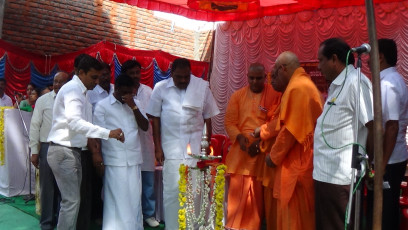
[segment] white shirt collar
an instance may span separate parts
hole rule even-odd
[[[380,79],[382,79],[387,75],[391,73],[396,72],[396,67],[391,67],[387,68],[381,71],[380,74]]]
[[[72,79],[73,81],[77,82],[81,89],[82,93],[83,93],[85,94],[87,90],[87,89],[81,80],[77,75],[74,75]]]
[[[100,94],[104,92],[105,91],[99,84],[97,85],[96,86],[94,89],[96,92]]]
[[[117,100],[113,94],[110,94],[109,97],[110,104],[113,104],[117,102],[118,103],[123,104],[121,102]]]
[[[168,80],[166,88],[175,87],[176,87],[174,83],[174,82],[173,78],[169,78],[169,82]]]
[[[354,66],[350,64],[346,67],[348,68],[344,68],[342,71],[331,84],[338,85],[338,86],[342,84],[346,76],[346,71],[347,69],[347,74],[348,76],[351,72],[351,71],[355,70]]]
[[[56,95],[57,95],[53,89],[50,93],[50,94],[55,100]]]

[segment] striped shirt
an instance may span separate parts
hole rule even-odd
[[[318,118],[314,136],[314,165],[313,178],[318,181],[340,185],[347,185],[351,183],[351,177],[352,143],[354,143],[355,132],[358,132],[358,138],[357,142],[361,145],[365,147],[368,131],[365,124],[373,119],[372,86],[370,80],[362,74],[360,86],[360,112],[358,118],[358,130],[355,129],[357,88],[358,80],[357,70],[351,65],[348,65],[331,84],[329,88],[328,97],[324,105],[323,111],[320,117]],[[364,152],[360,147],[360,153]],[[344,87],[341,86],[344,81]]]

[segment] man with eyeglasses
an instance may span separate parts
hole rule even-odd
[[[275,176],[272,187],[273,191],[273,196],[270,200],[275,199],[276,207],[271,207],[271,209],[275,208],[276,222],[272,220],[267,220],[267,229],[314,230],[315,226],[314,217],[314,200],[312,172],[313,170],[313,135],[316,121],[322,110],[322,105],[320,93],[310,77],[300,65],[298,58],[294,53],[288,51],[280,54],[276,61],[273,71],[272,85],[275,90],[282,93],[281,103],[268,127],[261,130],[260,137],[264,136],[263,131],[269,130],[269,133],[274,133],[276,138],[270,150],[266,155],[265,160],[267,166],[275,169]],[[271,192],[265,194],[271,196]]]

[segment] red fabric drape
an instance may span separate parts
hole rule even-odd
[[[271,70],[277,57],[281,52],[290,50],[297,54],[301,62],[317,62],[317,53],[319,45],[323,40],[332,37],[340,37],[346,40],[351,47],[359,46],[363,43],[368,43],[367,21],[364,6],[336,8],[334,9],[322,9],[314,11],[306,11],[287,15],[273,16],[241,22],[227,22],[218,26],[215,35],[215,45],[210,85],[215,98],[221,111],[213,120],[213,133],[225,133],[223,124],[225,111],[230,96],[233,92],[247,84],[246,74],[250,63],[259,62],[264,64],[268,72]],[[377,38],[391,38],[396,41],[398,48],[398,59],[397,68],[404,77],[408,85],[408,35],[408,1],[400,2],[379,4],[375,6],[377,33]],[[363,72],[369,74],[367,62],[369,55],[363,55]]]
[[[174,60],[178,57],[162,51],[135,50],[111,43],[107,42],[100,42],[87,48],[71,53],[62,55],[50,56],[37,55],[19,48],[0,39],[0,56],[6,55],[5,78],[7,82],[6,94],[12,96],[15,91],[24,92],[31,76],[30,63],[32,63],[38,71],[48,75],[57,64],[60,70],[70,73],[73,72],[73,66],[75,57],[82,53],[86,53],[99,59],[111,65],[112,74],[113,76],[115,68],[113,60],[115,55],[120,63],[134,58],[142,64],[141,78],[141,82],[153,88],[154,59],[158,64],[159,68],[164,71],[168,70]],[[209,66],[208,62],[202,62],[190,60],[192,73],[197,76],[203,76],[207,77]]]

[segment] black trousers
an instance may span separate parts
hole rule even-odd
[[[59,204],[61,200],[61,196],[53,173],[48,163],[47,158],[49,143],[41,143],[40,146],[39,156],[40,184],[41,194],[40,192],[41,211],[40,224],[42,230],[54,229],[56,226],[58,218]]]
[[[77,220],[76,229],[79,230],[88,230],[90,227],[90,223],[92,208],[92,180],[91,175],[92,177],[93,169],[92,156],[90,151],[86,150],[87,151],[81,151],[81,156],[82,178],[80,190],[80,206]]]
[[[400,210],[399,205],[400,189],[401,183],[404,178],[405,173],[407,164],[407,161],[393,164],[388,164],[383,178],[384,182],[388,181],[391,189],[383,189],[383,201],[382,224],[382,230],[398,230],[400,221]],[[373,191],[369,190],[367,196],[367,229],[372,229],[373,211],[373,200],[374,196]]]

